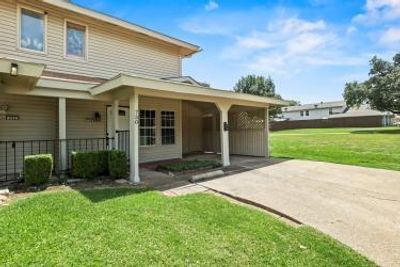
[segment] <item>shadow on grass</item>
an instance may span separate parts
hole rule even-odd
[[[389,129],[381,128],[383,129],[375,130],[362,130],[352,131],[351,134],[400,134],[400,128],[398,129]]]
[[[133,195],[137,195],[152,191],[151,189],[143,188],[144,189],[122,188],[107,188],[105,189],[95,189],[77,190],[77,191],[89,200],[94,203],[97,203],[106,201],[118,198],[125,197]]]

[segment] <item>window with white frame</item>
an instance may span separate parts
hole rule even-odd
[[[86,59],[87,43],[87,27],[85,26],[74,23],[67,21],[66,24],[66,56],[69,57],[75,58]]]
[[[304,111],[300,111],[300,116],[304,117],[302,116],[304,116]]]
[[[140,145],[143,146],[151,146],[156,144],[156,111],[154,110],[140,110],[140,123],[139,127],[140,135]]]
[[[309,116],[310,115],[310,111],[308,110],[306,110],[305,114],[306,112],[306,116]]]
[[[45,52],[45,27],[46,29],[45,22],[45,14],[43,13],[30,10],[21,7],[20,12],[20,17],[19,46],[20,48],[36,52]]]
[[[171,145],[175,144],[175,112],[173,111],[161,111],[161,133],[162,145]]]

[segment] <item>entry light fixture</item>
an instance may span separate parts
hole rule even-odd
[[[19,67],[17,63],[11,63],[11,65],[10,72],[11,76],[17,76],[18,74],[18,67]]]

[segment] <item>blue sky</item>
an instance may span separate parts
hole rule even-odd
[[[389,60],[400,48],[400,0],[303,0],[293,1],[285,0],[271,1],[249,0],[177,0],[173,1],[161,0],[137,0],[133,1],[111,0],[73,0],[75,3],[101,11],[199,45],[204,51],[184,61],[184,74],[209,83],[215,88],[231,89],[240,77],[249,74],[271,75],[277,86],[277,92],[285,98],[298,100],[304,103],[334,100],[341,99],[345,81],[362,80],[367,78],[369,68],[368,61],[374,54]]]

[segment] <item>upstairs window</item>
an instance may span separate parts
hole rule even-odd
[[[36,52],[40,52],[45,53],[45,15],[46,14],[22,8],[20,10],[20,34],[19,38],[20,42],[19,46],[20,48]]]
[[[304,116],[304,111],[300,111],[300,116],[304,117],[302,116]]]
[[[309,110],[306,110],[306,116],[309,116],[310,114]]]
[[[66,56],[69,57],[81,59],[86,59],[87,49],[87,27],[82,25],[77,24],[67,21],[66,24]]]

